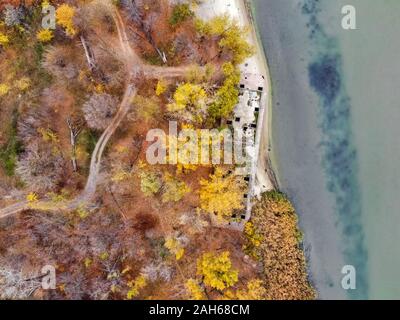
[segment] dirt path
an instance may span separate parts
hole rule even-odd
[[[91,157],[90,169],[85,188],[78,196],[71,200],[58,202],[54,202],[50,200],[46,200],[31,202],[24,200],[0,209],[0,219],[13,215],[26,210],[32,209],[46,211],[57,211],[74,210],[81,206],[86,206],[93,198],[97,189],[99,172],[100,173],[102,156],[106,146],[112,136],[130,109],[136,90],[131,82],[131,78],[138,70],[142,72],[145,77],[159,78],[180,77],[184,76],[191,66],[171,67],[165,67],[153,66],[145,64],[132,48],[129,42],[124,22],[119,12],[115,9],[113,16],[116,25],[119,43],[119,48],[115,51],[119,52],[127,70],[129,70],[126,89],[120,106],[115,116],[110,124],[104,131],[97,143]]]

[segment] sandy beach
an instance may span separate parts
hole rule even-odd
[[[227,14],[238,21],[241,26],[249,27],[248,40],[254,47],[257,52],[250,58],[245,61],[240,67],[242,74],[260,74],[264,79],[263,87],[266,89],[262,95],[262,103],[264,107],[262,121],[258,122],[263,126],[259,128],[261,138],[260,142],[259,155],[257,165],[255,187],[255,193],[258,195],[266,191],[274,189],[274,185],[269,175],[272,172],[268,165],[269,133],[270,111],[270,104],[272,97],[271,92],[270,75],[263,48],[258,37],[255,26],[252,20],[250,5],[247,0],[209,0],[202,3],[199,7],[197,12],[202,18],[207,19],[211,18],[216,15]]]

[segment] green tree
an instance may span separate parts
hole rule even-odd
[[[156,173],[143,171],[139,174],[141,181],[141,190],[145,195],[146,196],[150,196],[155,194],[160,190],[161,186],[161,181],[159,177]]]
[[[192,190],[182,181],[180,181],[176,179],[171,175],[167,173],[164,178],[165,183],[164,184],[164,192],[162,196],[162,201],[165,202],[177,202],[182,199],[185,195],[186,194]]]

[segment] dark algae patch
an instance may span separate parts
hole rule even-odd
[[[341,82],[340,75],[337,68],[338,61],[339,57],[334,55],[325,55],[319,60],[309,65],[309,79],[310,83],[313,88],[325,101],[324,105],[327,106],[331,105],[332,103],[338,95],[341,86]]]
[[[335,210],[337,214],[337,224],[342,235],[345,263],[354,266],[357,272],[357,290],[351,290],[347,292],[349,297],[353,299],[363,299],[368,297],[367,270],[367,253],[364,243],[364,234],[361,222],[361,208],[360,191],[358,177],[358,167],[357,152],[352,140],[351,115],[351,102],[342,77],[342,58],[340,53],[337,39],[327,34],[319,22],[320,1],[310,0],[303,0],[301,6],[301,12],[308,18],[309,40],[317,49],[311,55],[311,62],[308,66],[308,77],[310,86],[320,98],[319,125],[322,131],[322,138],[319,146],[322,150],[322,165],[326,173],[328,190],[335,196]]]

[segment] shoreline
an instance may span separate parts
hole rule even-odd
[[[262,168],[266,173],[274,190],[280,190],[278,178],[273,169],[271,155],[270,157],[271,145],[271,134],[270,136],[272,125],[272,103],[273,99],[272,80],[266,52],[262,42],[254,14],[252,0],[236,0],[243,2],[248,16],[249,22],[251,26],[253,37],[255,39],[256,47],[256,55],[258,56],[259,64],[265,76],[266,89],[268,87],[267,99],[264,103],[266,112],[264,117],[262,131],[262,139],[260,145],[259,158],[257,167],[258,171],[257,173],[258,177],[262,172]]]
[[[238,20],[241,25],[247,25],[249,29],[248,41],[255,47],[255,54],[250,58],[241,67],[242,74],[251,69],[264,76],[265,90],[262,96],[262,102],[264,106],[264,112],[262,120],[258,122],[263,126],[260,128],[261,133],[256,172],[255,194],[257,199],[261,199],[261,195],[266,192],[273,190],[277,191],[281,190],[278,178],[274,171],[271,156],[271,143],[272,115],[272,101],[273,97],[272,86],[272,81],[267,56],[256,21],[253,10],[253,4],[251,0],[227,0],[223,1],[210,1],[216,5],[208,9],[214,12],[211,15],[225,13],[228,5],[230,8],[230,15]],[[309,257],[303,244],[301,248],[306,261],[306,268],[307,278],[310,284],[316,291],[318,296],[317,287],[313,280],[313,274]],[[234,8],[230,7],[230,3],[233,3]],[[246,63],[251,65],[246,67]],[[299,217],[298,213],[295,214]]]
[[[343,256],[344,248],[340,231],[337,224],[339,220],[335,210],[337,203],[335,197],[327,188],[327,184],[330,180],[323,166],[324,153],[321,149],[321,142],[324,136],[321,125],[320,98],[311,85],[309,70],[310,66],[318,57],[311,54],[325,49],[324,44],[312,40],[307,23],[310,17],[302,12],[300,8],[289,1],[271,0],[252,0],[256,6],[255,15],[263,45],[267,48],[270,71],[274,78],[273,105],[271,105],[274,112],[270,138],[273,149],[271,153],[272,164],[275,172],[279,177],[279,189],[283,191],[295,206],[299,219],[299,225],[304,234],[304,249],[307,259],[307,268],[310,281],[318,293],[318,299],[347,299],[349,294],[341,286],[342,275],[341,270],[349,261]]]
[[[271,111],[272,101],[272,83],[266,54],[257,29],[257,25],[252,10],[252,4],[250,0],[234,0],[239,13],[239,22],[243,25],[249,26],[249,31],[248,40],[255,49],[255,54],[245,62],[251,66],[241,66],[242,73],[246,73],[249,69],[253,68],[264,77],[264,86],[266,89],[262,95],[263,115],[262,121],[259,121],[258,125],[262,125],[260,132],[261,132],[256,171],[255,193],[258,197],[264,192],[272,190],[279,190],[279,185],[271,164],[271,160],[269,156],[270,146]]]
[[[260,147],[258,157],[256,179],[261,192],[257,193],[260,200],[262,194],[272,190],[281,192],[279,181],[272,164],[271,149],[272,111],[273,94],[272,85],[272,80],[266,51],[262,42],[253,10],[254,8],[252,0],[235,0],[239,8],[246,12],[247,23],[251,29],[249,37],[251,43],[255,48],[256,52],[253,57],[257,60],[257,67],[260,73],[264,75],[267,92],[263,94],[264,116],[262,122]],[[302,241],[300,249],[302,251],[305,261],[305,270],[308,283],[311,288],[315,290],[318,300],[318,291],[313,279],[313,274],[310,261],[310,258],[305,249]],[[268,190],[259,185],[268,180],[269,186]],[[299,220],[299,215],[296,210],[295,214]],[[305,231],[299,229],[302,233]]]
[[[265,103],[265,108],[266,110],[263,123],[262,132],[262,140],[260,144],[259,158],[257,168],[257,177],[258,179],[265,171],[275,191],[282,192],[278,177],[274,170],[271,154],[272,143],[271,139],[272,125],[272,112],[273,98],[272,81],[269,64],[268,63],[268,57],[262,41],[254,13],[254,5],[251,0],[235,0],[244,4],[243,5],[248,17],[252,35],[255,40],[256,55],[262,71],[266,77],[265,81],[268,89],[267,98],[268,99]],[[309,253],[308,254],[302,241],[301,249],[305,258],[307,278],[311,287],[316,291],[318,300],[318,289],[313,277],[313,273]],[[299,219],[300,217],[296,210],[296,215]],[[305,232],[302,228],[300,232]]]

